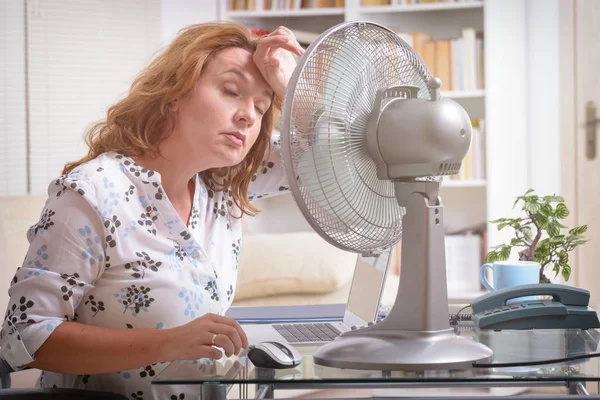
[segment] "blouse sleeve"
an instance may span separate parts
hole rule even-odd
[[[286,173],[281,158],[280,136],[278,131],[274,131],[272,137],[272,150],[270,159],[263,161],[263,167],[255,174],[249,187],[249,199],[252,200],[264,198],[289,192],[289,187]]]
[[[91,289],[104,270],[104,247],[105,239],[102,221],[91,205],[79,193],[67,189],[58,197],[53,197],[48,200],[41,215],[40,221],[29,229],[28,238],[30,244],[25,260],[16,273],[9,289],[10,299],[0,335],[0,356],[9,363],[14,370],[18,370],[35,360],[35,353],[61,322],[76,320],[75,310],[86,292]]]

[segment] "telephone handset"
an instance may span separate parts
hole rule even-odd
[[[596,311],[589,307],[590,292],[585,289],[558,284],[527,284],[493,291],[474,299],[471,303],[473,314],[472,320],[479,329],[491,329],[495,330],[510,329],[579,329],[600,328],[600,323]],[[509,300],[528,296],[551,296],[552,300],[540,299],[508,302]]]

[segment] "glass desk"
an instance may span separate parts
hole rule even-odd
[[[589,358],[568,362],[546,365],[493,368],[477,368],[462,370],[445,370],[417,372],[391,371],[369,371],[331,368],[314,364],[312,356],[317,347],[297,347],[303,357],[303,362],[295,368],[274,370],[254,367],[244,352],[239,356],[217,361],[206,359],[194,361],[174,361],[154,379],[153,384],[161,385],[180,384],[197,384],[203,399],[225,399],[229,389],[237,386],[237,398],[247,398],[250,385],[251,398],[272,398],[276,389],[384,388],[481,386],[486,387],[500,387],[504,386],[525,387],[552,385],[566,387],[566,393],[587,395],[586,383],[600,383],[600,358]],[[523,330],[485,331],[466,326],[454,327],[456,333],[488,345],[494,352],[494,363],[523,362],[561,358],[596,353],[600,338],[600,332],[596,330]]]

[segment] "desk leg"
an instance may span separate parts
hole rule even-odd
[[[274,386],[270,384],[258,384],[256,388],[256,392],[255,399],[273,399],[274,397]]]
[[[255,399],[274,399],[274,384],[266,384],[256,384],[256,392]],[[256,377],[259,379],[271,380],[272,381],[275,377],[275,370],[266,368],[255,368]]]
[[[584,395],[588,396],[589,394],[586,389],[586,385],[585,382],[568,382],[567,384],[568,394],[571,395]]]
[[[207,383],[201,385],[201,395],[200,400],[226,400],[227,394],[228,385],[216,384],[205,384]]]

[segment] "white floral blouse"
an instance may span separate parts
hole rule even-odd
[[[0,335],[1,356],[16,370],[33,361],[35,353],[56,327],[66,320],[98,326],[116,328],[170,328],[182,325],[206,313],[224,314],[234,297],[241,242],[241,220],[230,217],[229,211],[235,206],[229,193],[209,191],[197,175],[191,218],[186,227],[162,189],[160,175],[156,172],[142,168],[130,158],[116,153],[105,153],[55,180],[49,187],[49,196],[38,223],[30,228],[28,235],[30,246],[23,264],[16,273],[9,290],[10,300]],[[117,392],[134,399],[182,399],[197,398],[200,387],[151,385],[151,380],[166,367],[168,363],[158,363],[133,370],[94,375],[69,375],[43,371],[38,381],[40,387],[66,387]],[[279,139],[274,136],[274,150],[271,159],[257,175],[250,187],[249,199],[281,193],[288,189],[278,150]],[[239,215],[239,209],[234,209],[234,215]]]

